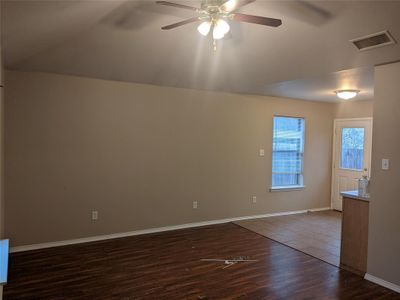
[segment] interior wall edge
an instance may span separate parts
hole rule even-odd
[[[400,257],[399,253],[400,245],[400,238],[398,230],[400,226],[400,211],[399,196],[400,188],[399,184],[400,172],[400,142],[396,134],[396,128],[399,128],[400,102],[400,88],[398,79],[400,75],[400,62],[383,65],[375,67],[375,90],[374,115],[370,193],[369,223],[368,234],[368,256],[367,273],[400,286]],[[390,159],[389,168],[383,168],[382,159]]]

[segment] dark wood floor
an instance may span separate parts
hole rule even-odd
[[[10,259],[10,267],[9,282],[4,291],[6,300],[17,299],[87,299],[91,300],[112,299],[130,300],[135,299],[332,299],[400,299],[400,295],[364,280],[357,276],[231,223],[226,224],[147,235],[13,254]],[[239,256],[246,256],[259,262],[240,263],[222,270],[223,264],[211,262],[200,262],[201,258],[231,258]]]

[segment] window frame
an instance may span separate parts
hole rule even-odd
[[[342,170],[348,171],[361,172],[365,169],[365,165],[364,151],[366,144],[366,128],[362,127],[357,127],[353,126],[351,127],[341,127],[340,138],[341,136],[340,143],[340,154],[338,168]],[[342,167],[343,159],[343,134],[343,129],[363,129],[363,151],[362,164],[362,168],[358,169],[354,168],[348,168]]]
[[[304,167],[306,143],[306,118],[301,116],[284,115],[274,114],[272,120],[272,133],[271,156],[271,169],[270,167],[271,177],[270,192],[291,191],[297,191],[302,190],[306,187],[304,181]],[[279,118],[283,118],[302,119],[303,121],[303,141],[301,165],[301,174],[300,178],[299,183],[295,185],[277,186],[273,186],[273,168],[274,146],[274,142],[275,118]]]

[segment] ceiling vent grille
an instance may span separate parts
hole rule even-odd
[[[395,44],[396,42],[393,38],[388,31],[384,31],[362,37],[351,40],[349,41],[354,44],[357,49],[361,51],[373,49],[379,47]]]

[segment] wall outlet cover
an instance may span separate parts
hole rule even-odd
[[[93,221],[98,220],[98,211],[92,211],[92,219]]]
[[[382,170],[389,170],[390,166],[390,162],[389,159],[382,159]]]

